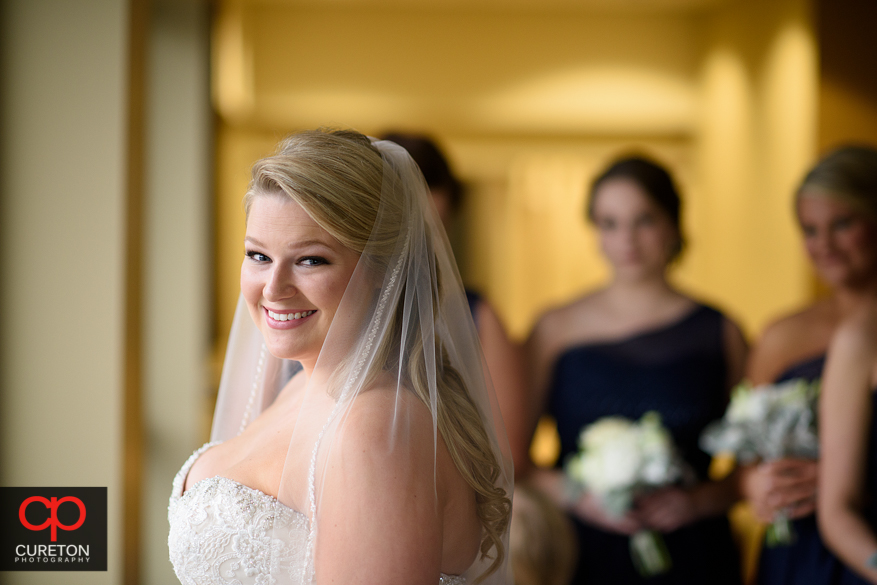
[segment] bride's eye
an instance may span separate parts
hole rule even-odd
[[[245,252],[246,257],[253,261],[261,263],[270,261],[269,257],[261,253],[254,251],[249,251],[249,250]]]
[[[308,266],[310,267],[323,265],[328,263],[326,259],[322,257],[316,256],[308,256],[303,258],[298,262],[304,266]]]

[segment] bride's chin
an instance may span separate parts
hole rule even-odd
[[[320,353],[325,338],[320,338],[319,331],[301,331],[277,330],[263,325],[261,329],[267,351],[274,357],[279,359],[303,362],[315,359]]]
[[[272,348],[269,344],[268,349],[269,353],[274,357],[278,359],[296,361],[300,361],[301,357],[300,352],[294,351],[287,348]]]

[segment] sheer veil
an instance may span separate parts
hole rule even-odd
[[[295,135],[282,144],[279,153],[256,164],[251,192],[280,189],[300,204],[321,227],[361,255],[335,315],[311,375],[305,379],[300,364],[271,355],[243,300],[239,301],[229,341],[210,440],[223,441],[238,435],[283,392],[295,392],[297,408],[288,423],[293,429],[277,495],[278,505],[307,515],[309,528],[304,572],[289,571],[283,559],[272,559],[274,583],[320,582],[320,554],[326,547],[339,546],[327,535],[338,520],[333,507],[345,490],[344,452],[356,442],[358,432],[368,432],[377,460],[392,462],[394,488],[423,480],[424,462],[436,503],[442,483],[439,458],[445,452],[476,495],[475,507],[482,529],[481,548],[473,564],[463,574],[468,583],[509,583],[508,528],[513,480],[511,458],[497,405],[455,261],[421,173],[407,152],[393,142],[370,140],[348,131],[318,131]],[[351,190],[340,203],[306,195],[315,173],[338,174],[372,156],[381,182],[374,205],[362,203],[367,196]],[[335,143],[366,154],[351,158],[306,154],[306,146],[315,143],[330,150]],[[374,524],[362,537],[382,530],[383,514],[376,509],[367,521]],[[363,507],[369,507],[369,494],[353,493]],[[392,568],[395,561],[391,556],[371,560]],[[289,537],[276,528],[270,538],[282,541]],[[293,487],[307,480],[307,498]],[[306,164],[290,165],[289,158],[307,159]],[[295,186],[283,177],[298,173]]]

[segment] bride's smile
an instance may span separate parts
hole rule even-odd
[[[246,254],[241,271],[241,289],[252,317],[264,336],[268,350],[276,357],[301,361],[307,372],[312,369],[360,255],[345,247],[312,219],[301,206],[285,196],[270,194],[256,196],[249,211],[245,243]]]
[[[282,313],[273,311],[267,308],[264,308],[268,315],[268,323],[270,327],[281,329],[298,325],[301,323],[290,323],[286,326],[282,323],[289,321],[299,321],[308,317],[315,313],[315,310],[293,311]]]

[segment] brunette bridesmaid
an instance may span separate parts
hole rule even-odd
[[[561,444],[560,463],[576,449],[580,429],[604,416],[619,415],[635,420],[648,411],[657,411],[696,478],[692,484],[669,487],[637,500],[634,509],[620,519],[607,516],[591,496],[572,497],[561,469],[535,470],[533,479],[575,522],[579,545],[579,562],[574,583],[643,584],[631,560],[628,537],[644,527],[662,532],[674,565],[669,572],[648,579],[650,584],[740,584],[739,560],[725,513],[737,496],[735,479],[715,483],[706,477],[711,457],[698,447],[698,438],[705,425],[723,415],[731,388],[741,378],[747,347],[739,328],[719,311],[683,293],[668,282],[668,269],[684,247],[680,223],[680,199],[669,172],[651,160],[637,157],[615,161],[592,183],[586,216],[598,231],[602,252],[612,270],[611,280],[600,288],[541,316],[527,344],[531,373],[532,429],[541,411],[555,417]]]

